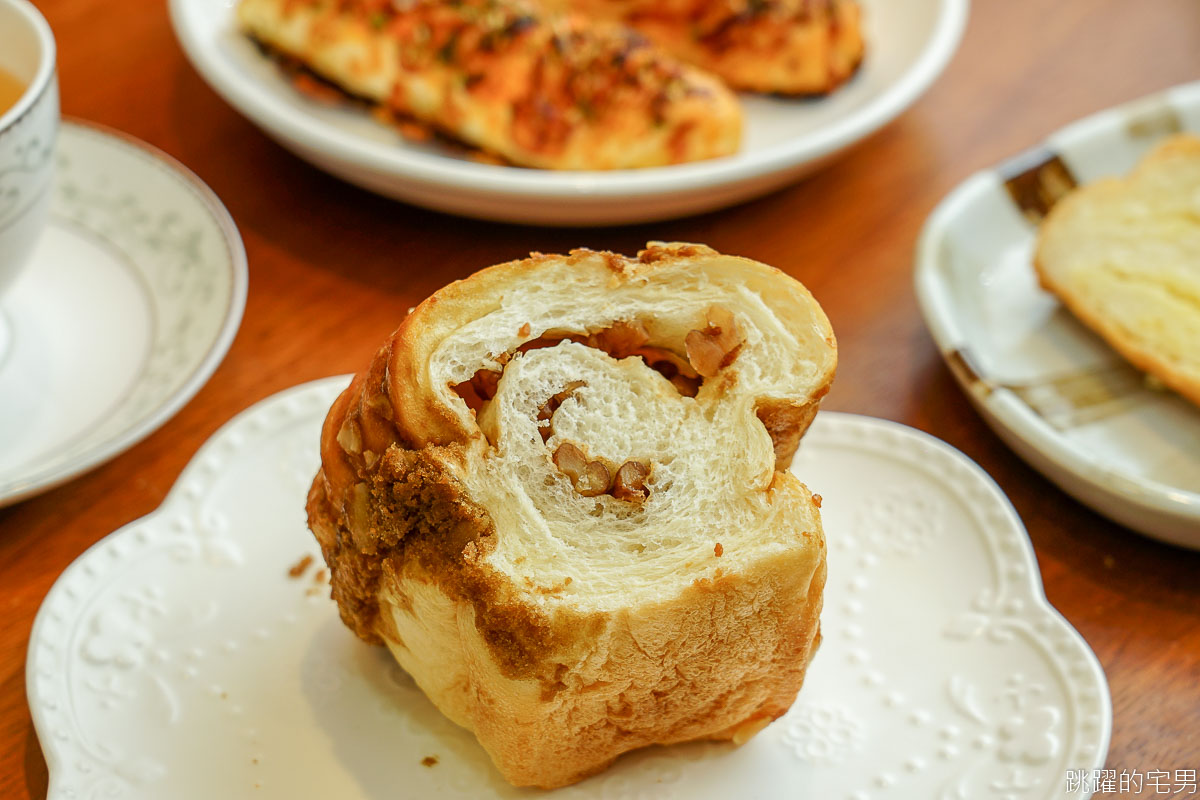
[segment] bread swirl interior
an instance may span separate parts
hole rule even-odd
[[[811,502],[776,478],[776,446],[757,410],[766,399],[806,402],[829,373],[825,332],[815,319],[804,325],[741,281],[733,285],[710,272],[695,271],[669,283],[631,283],[614,289],[600,272],[572,273],[570,291],[547,291],[541,283],[510,286],[491,309],[449,333],[433,351],[429,363],[430,382],[464,427],[478,429],[488,441],[478,470],[468,470],[463,479],[471,495],[490,512],[498,535],[486,561],[546,608],[566,602],[581,611],[599,611],[677,596],[707,566],[733,572],[791,546],[812,523]],[[729,311],[736,323],[741,345],[728,365],[702,383],[694,398],[680,392],[667,377],[637,355],[621,358],[564,337],[555,345],[521,352],[521,347],[542,337],[582,336],[632,323],[645,330],[648,346],[670,352],[686,363],[688,333],[704,330],[712,308]],[[650,467],[645,500],[635,503],[606,494],[583,496],[552,459],[564,442],[577,446],[589,457],[617,466],[633,459]],[[494,396],[475,409],[454,390],[483,371],[499,374]],[[549,399],[566,394],[552,415],[546,440],[537,419]],[[586,331],[579,328],[579,308],[592,309]]]

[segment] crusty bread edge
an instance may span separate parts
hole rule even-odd
[[[1194,379],[1176,369],[1171,363],[1150,350],[1139,346],[1118,326],[1111,324],[1085,307],[1070,291],[1046,277],[1041,266],[1035,261],[1040,285],[1049,292],[1053,293],[1076,318],[1105,341],[1109,346],[1139,370],[1152,376],[1194,404],[1200,405],[1200,380]]]
[[[1069,194],[1053,207],[1039,229],[1033,264],[1040,286],[1055,295],[1074,316],[1136,368],[1153,376],[1191,402],[1200,406],[1200,379],[1191,377],[1175,368],[1171,362],[1142,346],[1122,328],[1094,313],[1069,288],[1054,280],[1044,262],[1043,248],[1050,233],[1071,210],[1074,205],[1087,201],[1090,195],[1105,192],[1121,191],[1127,181],[1139,172],[1154,167],[1157,161],[1168,159],[1182,152],[1200,158],[1200,137],[1181,135],[1164,140],[1142,159],[1128,177],[1101,179],[1088,184]]]
[[[600,625],[577,626],[574,638],[564,641],[551,658],[578,660],[574,669],[556,668],[557,682],[509,677],[498,670],[487,645],[479,635],[470,605],[452,600],[429,580],[396,576],[381,589],[390,617],[384,641],[402,666],[446,716],[474,732],[506,779],[515,785],[554,788],[574,783],[609,766],[619,755],[645,746],[708,739],[743,743],[791,708],[820,640],[820,617],[826,572],[824,533],[812,531],[806,545],[759,561],[749,571],[696,582],[671,601],[607,615]],[[687,664],[673,660],[670,648],[675,642],[702,642]],[[716,638],[719,631],[742,630],[739,648]],[[698,666],[697,685],[688,685],[679,671]],[[760,647],[763,639],[776,643],[769,652]],[[714,696],[712,684],[719,684],[725,691]]]

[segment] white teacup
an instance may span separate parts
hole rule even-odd
[[[15,103],[0,113],[0,294],[10,285],[27,261],[43,229],[51,196],[59,115],[55,44],[50,27],[33,5],[25,0],[0,0],[0,68],[6,79],[15,79],[24,89]]]

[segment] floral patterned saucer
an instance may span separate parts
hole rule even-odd
[[[59,131],[55,185],[48,224],[32,257],[0,304],[0,507],[63,482],[111,458],[141,440],[175,414],[207,380],[226,353],[240,322],[247,288],[246,258],[238,232],[220,201],[199,179],[167,155],[123,134],[76,122],[65,122]]]
[[[340,623],[304,513],[304,499],[318,462],[318,432],[327,408],[348,380],[344,377],[302,385],[261,402],[231,421],[198,452],[161,509],[102,540],[65,571],[46,598],[34,624],[26,668],[29,705],[51,773],[48,800],[93,797],[204,799],[223,797],[287,798],[576,798],[638,799],[817,798],[824,800],[965,800],[979,798],[1038,800],[1068,797],[1069,775],[1103,766],[1111,728],[1111,706],[1104,673],[1082,637],[1046,602],[1030,542],[1011,504],[981,469],[948,445],[905,426],[864,417],[822,411],[807,435],[793,469],[823,500],[830,567],[822,623],[824,640],[793,709],[741,748],[711,743],[648,749],[627,755],[602,774],[553,793],[515,789],[504,782],[473,737],[440,714],[382,649],[362,644]]]

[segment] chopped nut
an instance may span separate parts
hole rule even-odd
[[[823,499],[821,495],[813,493],[812,496],[813,503],[818,509],[821,508]]]
[[[697,330],[690,331],[685,338],[685,347],[689,362],[702,377],[712,377],[736,358],[743,340],[732,313],[725,309],[713,305],[706,314],[707,327],[703,331]]]
[[[522,324],[518,330],[518,336],[523,338],[529,336],[531,332],[531,324],[527,322]]]
[[[616,359],[623,358],[633,354],[649,340],[649,334],[642,322],[635,320],[633,321],[617,321],[607,328],[590,335],[585,344],[603,350]]]
[[[737,324],[733,314],[727,309],[717,306],[711,306],[706,313],[706,320],[708,324],[710,333],[714,333],[720,337],[722,346],[728,349],[736,345],[740,340]]]
[[[380,393],[370,395],[366,402],[366,406],[384,419],[391,420],[394,415],[392,406],[389,398],[386,392],[387,390],[385,386]]]
[[[619,500],[630,501],[644,501],[648,495],[648,491],[644,483],[650,472],[649,467],[640,462],[631,460],[623,463],[617,471],[611,496]]]
[[[553,462],[559,469],[573,478],[583,472],[586,467],[587,460],[582,451],[576,446],[568,442],[563,442],[555,451],[552,457]]]
[[[685,345],[689,361],[699,374],[707,378],[715,376],[719,371],[721,362],[724,358],[725,354],[714,339],[701,331],[693,330],[688,333],[685,339]]]
[[[339,430],[336,438],[339,444],[345,452],[355,455],[360,454],[362,450],[362,438],[361,429],[356,420],[352,418],[347,418],[343,423]]]
[[[609,471],[605,465],[598,461],[590,461],[583,476],[576,483],[576,487],[580,494],[586,497],[595,496],[606,493],[610,489],[611,481]]]
[[[351,533],[356,540],[366,540],[371,530],[371,495],[370,486],[363,482],[357,482],[350,490],[346,511],[347,515],[347,523]]]
[[[714,554],[717,558],[723,556],[724,549],[721,543],[715,543]]]
[[[553,462],[560,470],[569,477],[574,487],[582,496],[593,497],[607,492],[610,485],[610,476],[607,467],[599,461],[588,461],[582,451],[572,443],[563,443],[556,450],[553,456]]]

